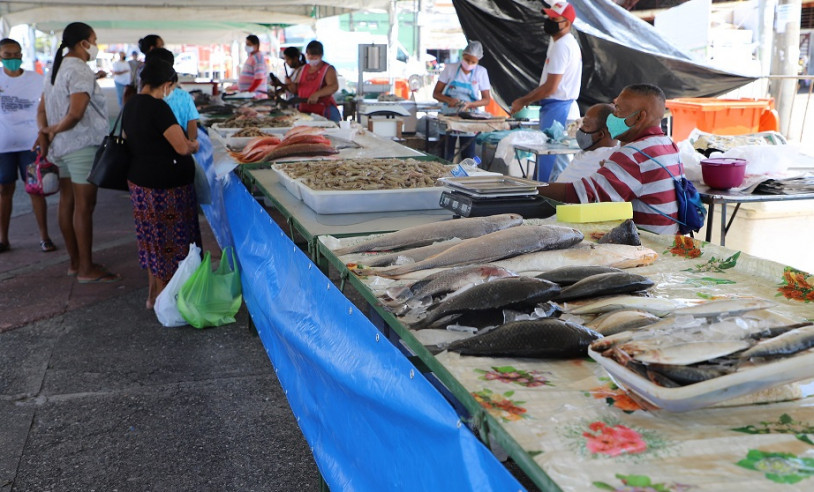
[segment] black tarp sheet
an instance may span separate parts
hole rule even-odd
[[[572,30],[582,50],[583,64],[582,86],[579,102],[582,111],[592,104],[611,101],[625,86],[636,83],[652,83],[662,88],[668,98],[683,97],[708,97],[720,95],[753,81],[753,77],[729,73],[693,62],[690,56],[670,44],[649,24],[639,19],[609,0],[570,0],[578,15]],[[538,0],[452,0],[467,40],[481,40],[486,54],[480,63],[488,70],[493,94],[504,108],[538,85],[549,40],[543,29],[542,1]]]

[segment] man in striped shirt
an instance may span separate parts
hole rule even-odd
[[[263,53],[259,50],[260,46],[259,38],[255,35],[249,35],[246,39],[245,49],[248,54],[248,58],[242,68],[238,81],[238,90],[242,92],[254,92],[256,98],[267,98],[268,82],[268,70]]]
[[[672,140],[663,133],[660,126],[665,110],[665,96],[661,88],[648,84],[638,84],[626,87],[614,101],[614,111],[607,119],[607,126],[612,138],[618,139],[622,144],[621,148],[600,164],[600,169],[594,174],[573,183],[551,183],[539,189],[540,194],[563,202],[574,203],[585,203],[605,201],[631,201],[633,206],[633,219],[640,228],[661,234],[676,234],[678,213],[674,181],[670,174],[677,177],[681,175],[679,150]]]

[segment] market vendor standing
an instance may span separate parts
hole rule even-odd
[[[582,70],[582,59],[579,45],[570,30],[576,17],[575,8],[566,2],[559,1],[552,4],[550,8],[542,10],[547,17],[544,22],[544,31],[551,36],[539,86],[527,94],[513,101],[510,112],[515,114],[525,107],[539,101],[540,108],[539,117],[539,127],[541,131],[550,128],[556,120],[565,127],[569,109],[580,93]],[[538,178],[547,181],[555,178],[565,166],[564,161],[561,168],[554,169],[557,155],[547,155],[538,157]]]
[[[677,234],[678,208],[673,176],[681,176],[680,156],[678,149],[672,139],[663,133],[660,124],[665,112],[665,96],[661,88],[648,84],[638,84],[626,87],[614,101],[614,111],[606,118],[607,128],[611,137],[619,140],[623,145],[608,158],[596,173],[572,183],[551,183],[538,189],[540,194],[563,202],[576,203],[631,201],[633,206],[633,219],[637,226],[658,234]]]
[[[275,86],[283,89],[293,97],[296,93],[296,84],[298,83],[301,72],[308,65],[305,57],[297,47],[289,46],[283,52],[285,77],[283,82],[278,80]],[[291,67],[291,73],[287,70]]]
[[[461,62],[447,65],[441,74],[433,92],[433,98],[443,103],[442,114],[454,114],[460,111],[466,111],[487,106],[491,102],[490,83],[487,70],[478,64],[483,55],[483,48],[481,43],[477,41],[471,41],[464,50]],[[456,143],[460,140],[460,153],[462,158],[470,158],[475,156],[475,134],[452,131],[447,131],[445,140],[444,157],[448,162],[454,160]]]
[[[248,55],[248,57],[242,68],[238,81],[237,87],[240,92],[254,92],[255,98],[266,98],[268,89],[268,68],[263,54],[260,50],[260,43],[259,38],[255,35],[248,35],[246,39],[245,49]]]
[[[297,97],[308,100],[298,106],[301,112],[321,115],[330,120],[336,122],[340,121],[341,117],[333,94],[339,90],[336,68],[322,60],[324,49],[322,43],[312,40],[306,47],[305,57],[308,65],[301,70],[298,82],[293,83],[291,88],[296,90]]]

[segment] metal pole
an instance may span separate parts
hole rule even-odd
[[[802,7],[802,0],[779,0],[776,11],[775,24],[774,45],[771,68],[771,73],[777,75],[797,75],[798,70],[800,23]],[[777,110],[780,117],[781,131],[785,136],[789,137],[790,126],[793,106],[797,85],[795,80],[787,79],[771,83],[771,95],[775,98]]]
[[[755,42],[756,40],[758,47],[757,53],[760,64],[761,75],[769,75],[771,72],[771,63],[773,43],[773,32],[774,16],[777,0],[759,0],[758,5],[758,22]],[[761,93],[765,94],[769,92],[769,83],[766,79],[760,82]]]
[[[395,94],[395,74],[393,70],[397,57],[398,49],[398,17],[397,0],[391,0],[389,4],[389,18],[390,24],[388,44],[389,44],[387,69],[392,93]]]

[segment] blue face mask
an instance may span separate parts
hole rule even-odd
[[[8,70],[12,72],[19,70],[22,64],[22,59],[16,58],[10,59],[3,59],[2,62],[3,66]]]
[[[632,128],[626,123],[626,119],[627,119],[636,115],[641,111],[637,111],[623,118],[618,117],[613,114],[608,115],[606,121],[607,127],[611,137],[614,139],[630,130]]]

